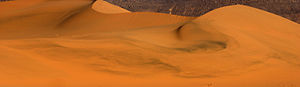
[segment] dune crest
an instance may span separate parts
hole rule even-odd
[[[102,0],[97,0],[92,6],[92,8],[98,12],[108,14],[124,13],[128,13],[131,12],[118,6],[114,5]]]
[[[296,23],[287,19],[271,13],[261,10],[247,6],[240,5],[230,6],[218,9],[196,19],[195,22],[197,22],[203,26],[207,29],[213,29],[219,31],[228,36],[236,40],[237,43],[239,43],[239,47],[243,47],[242,43],[245,43],[245,48],[249,48],[249,46],[255,46],[248,41],[252,41],[258,43],[264,47],[266,47],[271,51],[273,56],[276,55],[282,57],[281,59],[290,63],[298,65],[300,64],[299,54],[300,50],[300,47],[297,46],[300,42],[299,34],[296,32],[300,32],[300,26]],[[258,50],[258,47],[254,47],[255,50]]]
[[[91,85],[91,87],[105,86],[118,87],[126,85],[132,87],[158,87],[162,86],[167,87],[206,87],[215,84],[226,87],[240,87],[246,84],[250,87],[262,87],[267,86],[274,87],[274,85],[289,82],[289,84],[300,85],[299,67],[300,63],[299,55],[300,50],[299,24],[293,22],[276,15],[254,8],[240,5],[230,6],[218,9],[198,18],[177,16],[166,14],[138,12],[140,13],[131,13],[127,11],[103,1],[97,1],[92,6],[88,6],[92,1],[83,1],[87,3],[76,2],[65,7],[66,2],[60,3],[46,3],[40,8],[34,8],[12,14],[7,16],[0,20],[0,33],[2,34],[0,42],[0,77],[0,86],[26,86],[30,87],[39,86],[69,86],[73,87]],[[116,80],[120,81],[117,85]]]

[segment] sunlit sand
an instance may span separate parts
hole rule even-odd
[[[0,87],[296,87],[300,86],[300,45],[300,25],[292,21],[268,12],[258,9],[242,5],[238,5],[223,7],[212,11],[200,17],[185,17],[166,14],[145,12],[131,12],[101,0],[94,2],[86,0],[17,0],[13,1],[0,2],[0,81]]]

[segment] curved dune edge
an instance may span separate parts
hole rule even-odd
[[[123,13],[127,13],[131,12],[118,6],[114,5],[102,0],[97,0],[92,6],[92,8],[98,12],[106,14],[112,14]]]
[[[276,15],[250,7],[239,5],[234,5],[218,9],[196,19],[169,15],[165,14],[145,13],[109,14],[103,14],[96,12],[89,8],[70,16],[57,14],[45,15],[47,12],[40,16],[41,11],[33,12],[33,16],[25,17],[22,19],[12,19],[0,25],[2,36],[0,41],[1,49],[0,86],[27,86],[31,87],[36,86],[84,86],[88,85],[92,87],[104,86],[121,87],[119,86],[144,87],[177,87],[201,87],[214,86],[235,87],[246,86],[253,87],[278,86],[278,84],[299,85],[299,49],[299,25]],[[35,37],[23,38],[5,38],[5,35],[22,37],[31,35]],[[57,26],[57,23],[64,23],[65,27]],[[64,10],[61,13],[69,12]],[[21,33],[13,33],[17,31]]]

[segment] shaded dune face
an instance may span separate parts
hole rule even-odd
[[[103,72],[115,75],[136,76],[148,76],[162,74],[170,74],[177,77],[184,78],[214,78],[238,75],[258,70],[260,70],[260,66],[269,65],[268,61],[273,59],[285,62],[299,68],[300,62],[299,57],[300,47],[296,45],[300,43],[299,33],[299,24],[273,14],[250,7],[240,5],[230,6],[218,9],[198,18],[177,16],[165,14],[141,12],[135,13],[124,13],[108,14],[97,12],[97,8],[93,8],[90,1],[83,1],[79,0],[72,3],[60,1],[49,3],[43,3],[44,6],[10,12],[6,14],[0,15],[0,43],[2,48],[1,52],[8,52],[1,55],[1,61],[9,61],[3,58],[11,58],[10,63],[1,64],[1,68],[10,69],[2,75],[8,78],[16,76],[25,77],[52,77],[76,73],[72,76],[91,74],[89,72],[97,72],[97,75]],[[24,72],[21,74],[6,74],[13,71]],[[19,58],[27,61],[18,63]],[[75,72],[82,68],[84,68],[79,74]],[[75,66],[73,68],[64,64],[70,64]],[[22,70],[24,67],[29,69]],[[24,62],[29,62],[29,65]],[[15,63],[19,64],[16,67]],[[34,74],[40,74],[35,76]]]
[[[92,2],[91,0],[75,0],[71,2],[69,1],[71,0],[60,0],[56,1],[50,0],[33,0],[29,2],[27,1],[20,0],[16,1],[12,1],[8,3],[0,3],[4,5],[0,8],[1,12],[3,8],[4,13],[0,14],[0,30],[2,35],[0,38],[4,39],[13,38],[18,38],[39,37],[51,37],[56,35],[53,32],[55,32],[54,28],[58,26],[66,20],[71,16],[76,14],[82,10],[88,8],[89,6]],[[17,25],[19,26],[14,26]]]

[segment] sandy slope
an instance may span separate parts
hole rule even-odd
[[[118,87],[122,86],[139,87],[242,87],[296,87],[300,86],[300,64],[299,55],[300,49],[297,45],[300,43],[299,32],[300,25],[276,15],[250,7],[238,5],[221,8],[213,11],[203,16],[196,18],[184,17],[165,14],[153,13],[129,13],[124,10],[100,1],[91,6],[91,1],[82,0],[78,0],[71,3],[67,0],[55,1],[42,1],[38,4],[32,5],[27,8],[18,9],[4,14],[0,14],[0,80],[0,86],[7,87],[27,87],[81,87],[85,86],[94,87]],[[106,4],[105,10],[98,9],[98,4]],[[110,7],[112,12],[108,12]],[[7,9],[1,9],[2,12]]]
[[[102,0],[99,0],[95,2],[92,7],[93,9],[99,12],[108,14],[121,13],[126,13],[131,12],[127,10],[117,6],[111,4],[107,2]]]

